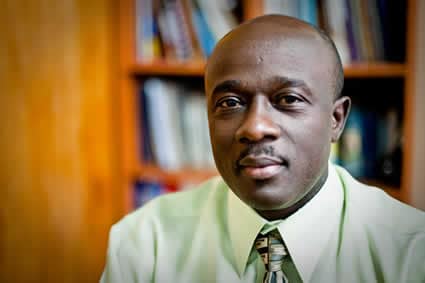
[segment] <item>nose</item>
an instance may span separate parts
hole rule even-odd
[[[281,132],[281,130],[275,119],[278,117],[273,113],[273,108],[268,100],[268,98],[260,96],[256,96],[252,101],[251,105],[248,108],[242,123],[236,132],[236,138],[239,142],[244,143],[251,143],[260,142],[264,140],[274,140],[278,138]]]

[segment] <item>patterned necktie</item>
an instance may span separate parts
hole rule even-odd
[[[276,229],[265,235],[259,234],[255,242],[255,247],[260,254],[266,268],[266,273],[264,278],[263,283],[288,283],[287,277],[285,275],[282,270],[282,264],[284,257],[288,255],[285,247],[278,231]]]

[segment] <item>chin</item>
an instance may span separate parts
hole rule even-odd
[[[248,205],[253,209],[257,211],[268,211],[277,210],[281,209],[284,203],[278,203],[275,201],[266,202],[262,200],[251,200],[249,204]]]
[[[288,202],[292,201],[293,198],[290,190],[284,189],[281,187],[258,186],[251,188],[244,192],[241,192],[240,198],[247,204],[251,207],[256,210],[274,210],[279,209],[285,206]]]

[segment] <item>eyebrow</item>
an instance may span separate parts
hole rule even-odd
[[[304,80],[300,79],[289,78],[284,76],[275,76],[269,80],[272,84],[276,84],[279,86],[276,88],[302,88],[307,94],[311,95],[311,93],[310,89]]]
[[[228,92],[241,89],[242,84],[240,80],[227,80],[220,83],[216,86],[212,92],[212,96],[213,96],[219,93]]]
[[[268,80],[269,85],[273,85],[274,86],[266,91],[270,92],[277,91],[283,88],[302,88],[308,95],[312,95],[310,89],[304,80],[291,78],[284,76],[274,76]],[[237,91],[240,92],[244,88],[243,84],[241,80],[226,80],[216,85],[212,92],[212,98],[220,93],[229,92],[233,92]]]

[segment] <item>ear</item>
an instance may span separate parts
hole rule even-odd
[[[348,96],[343,96],[334,101],[332,115],[332,133],[331,142],[336,142],[339,138],[344,128],[351,106],[351,100]]]

